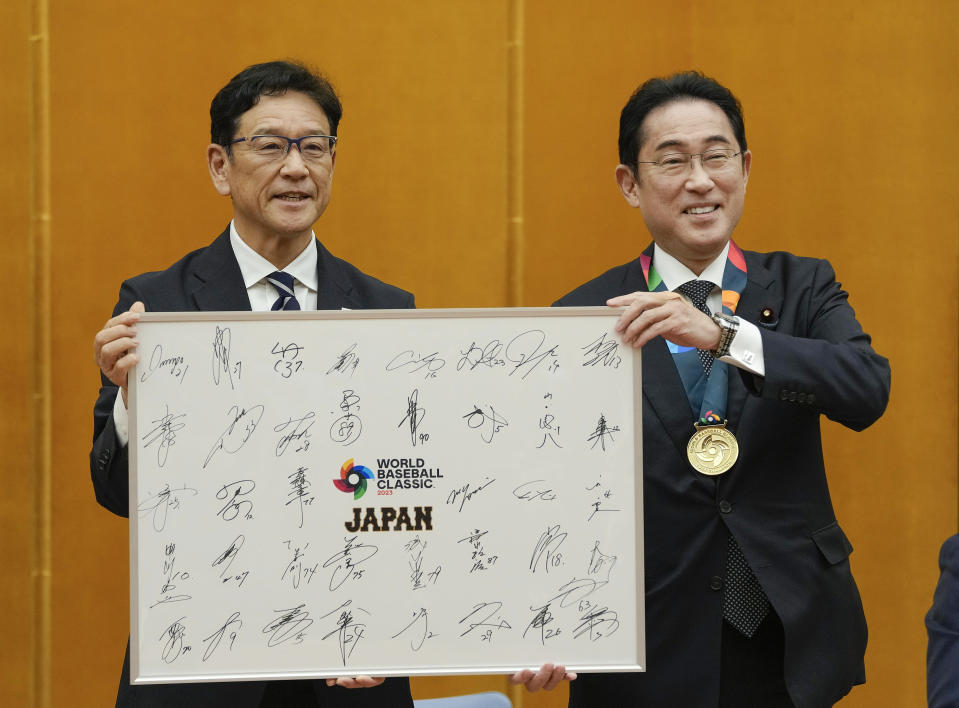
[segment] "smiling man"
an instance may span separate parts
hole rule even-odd
[[[617,182],[629,206],[640,209],[653,242],[636,260],[608,271],[557,301],[561,306],[607,305],[623,308],[617,326],[625,343],[642,349],[647,672],[630,674],[581,674],[570,686],[570,706],[725,708],[829,707],[864,680],[865,618],[848,559],[852,547],[836,520],[829,496],[820,437],[821,415],[858,431],[882,415],[889,397],[890,373],[887,360],[874,351],[826,260],[742,250],[731,238],[742,213],[752,162],[739,103],[729,90],[699,73],[688,72],[643,83],[621,112]],[[512,677],[533,689],[553,687],[564,676],[554,666]]]
[[[210,107],[212,144],[207,147],[208,169],[217,192],[232,199],[234,219],[211,245],[189,254],[165,270],[141,275],[123,282],[113,316],[95,336],[95,357],[102,374],[102,385],[94,413],[94,442],[90,457],[92,479],[97,500],[111,512],[128,516],[127,374],[138,360],[136,326],[140,311],[192,311],[413,308],[413,295],[366,275],[347,262],[335,257],[316,239],[312,229],[329,202],[336,158],[337,127],[343,110],[329,82],[302,66],[291,62],[271,62],[248,67],[229,82],[214,98]],[[161,708],[197,708],[222,705],[239,708],[412,706],[408,680],[349,677],[326,681],[237,682],[131,686],[128,651],[123,667],[116,705]]]

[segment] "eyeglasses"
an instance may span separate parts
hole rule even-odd
[[[296,139],[278,135],[254,135],[254,136],[238,138],[231,141],[230,145],[245,142],[249,143],[251,154],[260,160],[272,162],[284,160],[294,145],[298,148],[300,154],[305,161],[315,163],[322,162],[334,154],[337,137],[325,135],[308,135]]]
[[[659,161],[638,161],[638,164],[645,164],[654,165],[657,172],[665,176],[678,176],[686,173],[691,167],[693,158],[698,156],[704,170],[710,174],[720,174],[734,165],[733,159],[741,154],[730,149],[716,149],[696,154],[680,153],[670,153],[663,155]]]

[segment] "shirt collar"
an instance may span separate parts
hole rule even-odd
[[[672,291],[690,280],[706,280],[722,288],[722,280],[728,255],[729,245],[728,240],[723,250],[707,267],[700,275],[696,275],[689,268],[658,246],[658,244],[654,244],[653,262],[656,270],[668,290]]]
[[[236,231],[235,225],[231,220],[230,229],[230,238],[233,251],[239,265],[246,289],[248,289],[262,280],[268,275],[276,271],[276,267],[247,245]],[[303,250],[283,271],[290,274],[298,281],[314,292],[318,291],[317,262],[317,249],[315,243],[315,235],[311,233],[312,239]]]

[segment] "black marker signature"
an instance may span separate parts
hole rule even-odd
[[[290,640],[295,644],[301,643],[306,636],[305,631],[313,622],[305,608],[305,604],[300,604],[292,608],[273,611],[281,615],[263,628],[262,633],[270,635],[267,643],[267,647],[274,647]]]
[[[457,511],[461,512],[465,503],[471,500],[474,495],[490,486],[496,480],[487,477],[485,482],[470,490],[470,485],[466,484],[461,487],[450,492],[446,501],[447,504],[455,504],[459,499],[459,506]]]
[[[345,389],[342,394],[342,399],[339,405],[344,414],[335,420],[330,429],[330,437],[333,442],[345,445],[350,445],[360,437],[363,427],[361,418],[354,412],[360,409],[360,396],[351,389]]]
[[[614,442],[613,434],[620,431],[619,426],[610,426],[607,422],[604,415],[601,413],[596,427],[586,440],[593,443],[590,449],[594,449],[599,443],[602,450],[606,451],[606,443],[608,438],[610,443]]]
[[[617,560],[617,556],[607,555],[602,552],[599,547],[599,540],[596,540],[593,548],[591,552],[588,567],[588,573],[591,575],[599,575],[605,570],[605,582],[608,582],[612,570]]]
[[[208,643],[207,647],[203,654],[202,661],[206,661],[218,647],[228,630],[230,639],[228,648],[232,651],[233,646],[237,637],[237,633],[243,624],[238,611],[234,611],[220,629],[201,641]]]
[[[407,413],[397,426],[398,429],[406,423],[409,427],[411,442],[415,448],[418,439],[421,444],[429,440],[429,434],[425,433],[419,433],[418,429],[426,415],[426,409],[418,405],[418,389],[414,389],[408,398],[407,403]]]
[[[379,550],[377,546],[360,543],[356,543],[358,536],[344,537],[346,544],[343,550],[338,552],[326,560],[323,564],[323,569],[336,564],[330,576],[329,591],[334,591],[350,579],[358,579],[362,577],[363,570],[357,570],[358,566],[376,554]]]
[[[584,602],[590,604],[584,600],[598,589],[606,585],[608,581],[599,581],[588,578],[574,578],[558,587],[559,592],[547,601],[546,605],[552,604],[558,602],[561,608],[565,608],[575,604]],[[530,608],[534,610],[542,608]]]
[[[435,584],[442,570],[442,566],[438,565],[431,571],[426,574],[427,579],[424,583],[424,572],[422,567],[427,543],[417,535],[414,539],[403,545],[405,549],[410,555],[409,565],[411,570],[410,577],[412,588],[413,590],[426,588],[429,581]]]
[[[531,608],[535,614],[523,633],[523,637],[525,638],[530,629],[540,629],[539,636],[541,643],[545,644],[546,639],[554,638],[562,633],[561,628],[551,629],[546,628],[556,620],[550,611],[550,604],[548,603],[540,608]]]
[[[493,629],[512,629],[511,625],[505,619],[499,618],[498,621],[489,621],[500,612],[503,603],[498,601],[492,602],[484,602],[476,604],[471,612],[459,621],[458,624],[468,623],[468,628],[459,635],[461,637],[471,632],[478,627],[485,627]]]
[[[295,343],[291,343],[281,346],[279,342],[275,342],[270,354],[281,355],[274,363],[273,369],[284,379],[288,379],[295,373],[300,371],[304,362],[299,357],[300,352],[305,348]]]
[[[165,578],[160,590],[161,599],[151,605],[151,609],[159,605],[191,600],[192,596],[184,593],[178,594],[172,594],[177,588],[176,582],[187,581],[190,577],[189,571],[176,571],[175,543],[171,542],[165,546],[165,557],[163,561],[162,572]]]
[[[219,386],[221,378],[221,374],[225,373],[231,389],[234,389],[233,373],[235,369],[239,379],[241,365],[238,361],[236,366],[231,368],[230,358],[231,336],[230,329],[216,326],[212,348],[213,352],[212,361],[212,372],[214,384]]]
[[[549,362],[546,369],[551,373],[558,368],[557,354],[558,344],[542,351],[546,338],[545,332],[537,329],[528,331],[514,337],[506,347],[505,358],[514,365],[513,370],[508,373],[511,377],[515,372],[526,369],[520,378],[524,379],[542,363]]]
[[[220,449],[229,454],[233,454],[240,450],[254,432],[264,413],[264,405],[255,405],[248,410],[237,406],[232,406],[228,412],[227,416],[231,421],[224,432],[213,445],[202,466],[205,469],[213,457]]]
[[[414,633],[418,631],[419,635],[418,637],[414,635],[410,642],[410,646],[414,651],[418,651],[427,639],[438,636],[429,630],[428,612],[425,608],[421,608],[413,613],[413,620],[405,627],[396,634],[392,636],[393,639],[397,638],[416,624],[420,623],[418,630],[414,630]]]
[[[489,531],[476,529],[468,536],[458,540],[457,543],[467,542],[472,547],[471,558],[473,565],[469,572],[482,571],[489,570],[498,559],[498,555],[489,555],[486,551],[482,539]]]
[[[175,444],[176,433],[184,428],[186,424],[179,419],[185,418],[186,414],[173,415],[169,411],[169,407],[165,406],[166,412],[163,416],[150,422],[155,426],[143,436],[144,448],[159,440],[160,444],[157,449],[157,459],[159,467],[163,467],[166,462],[170,448]]]
[[[500,356],[503,346],[499,339],[494,339],[482,347],[478,346],[475,340],[462,352],[456,368],[458,372],[467,366],[470,372],[480,366],[483,366],[491,369],[497,367],[505,366],[506,362]]]
[[[216,494],[216,499],[227,502],[216,514],[226,521],[232,521],[242,514],[246,520],[252,519],[253,502],[249,499],[240,499],[252,492],[256,485],[253,480],[240,480],[235,482],[224,485]]]
[[[337,612],[340,612],[335,629],[322,637],[323,640],[337,634],[343,666],[359,644],[359,640],[363,638],[366,626],[364,623],[354,622],[352,611],[345,609],[351,605],[352,600],[347,600],[337,608],[323,616],[321,620]],[[369,612],[362,608],[356,609],[369,615]],[[351,645],[348,652],[347,645]]]
[[[140,382],[144,382],[148,379],[157,371],[166,367],[171,376],[179,379],[182,384],[189,366],[184,364],[184,356],[177,356],[164,358],[163,355],[162,345],[157,344],[152,351],[150,359],[145,370],[140,377]]]
[[[591,641],[595,641],[605,636],[612,636],[620,626],[617,613],[605,607],[592,607],[580,617],[581,623],[574,631],[574,638],[578,638],[585,634]]]
[[[168,514],[171,509],[178,509],[180,505],[180,494],[188,494],[194,496],[198,493],[196,489],[190,488],[185,486],[171,490],[168,484],[161,491],[139,503],[137,510],[141,517],[152,513],[154,530],[159,532],[164,530]]]
[[[288,506],[293,503],[297,504],[299,511],[299,528],[303,528],[304,518],[304,507],[312,504],[315,499],[308,490],[311,484],[306,477],[307,468],[301,466],[294,472],[289,475],[288,478],[291,488],[287,495],[289,497],[293,497],[286,501],[285,505]]]
[[[350,376],[354,373],[360,362],[358,355],[354,353],[358,343],[354,343],[338,356],[336,361],[332,367],[325,373],[328,375],[335,371],[342,373],[349,372]]]
[[[225,564],[219,575],[225,582],[233,578],[223,578],[229,570],[245,542],[245,536],[240,533],[231,543],[230,547],[228,548],[210,564],[212,568]],[[245,573],[242,578],[245,579],[246,575]],[[239,584],[242,585],[242,579]]]
[[[292,548],[292,541],[286,541],[285,545],[288,549],[293,551],[293,557],[287,565],[281,577],[281,581],[289,575],[294,589],[298,589],[304,577],[308,585],[317,569],[318,563],[308,566],[304,563],[305,552],[310,544],[306,543],[302,549],[299,547]]]
[[[438,356],[438,352],[422,355],[417,354],[412,350],[406,350],[396,355],[386,366],[385,370],[389,372],[404,369],[404,368],[410,373],[415,373],[420,371],[426,369],[424,378],[436,378],[436,373],[445,366],[445,360]]]
[[[622,358],[618,354],[619,343],[614,339],[607,340],[604,332],[600,337],[587,345],[581,348],[584,353],[585,360],[582,364],[583,367],[601,366],[617,369],[622,362]]]
[[[186,617],[182,617],[169,625],[161,634],[159,641],[163,643],[163,648],[161,652],[161,657],[164,662],[170,664],[174,662],[180,655],[191,650],[191,646],[185,644],[186,628],[181,622]]]
[[[298,419],[291,418],[287,421],[274,426],[274,432],[285,433],[276,444],[276,457],[280,456],[287,450],[291,443],[296,442],[295,452],[305,451],[309,449],[310,443],[309,431],[315,421],[315,411],[310,411],[305,415]]]
[[[480,436],[482,440],[488,444],[492,442],[493,437],[504,427],[508,426],[509,422],[495,411],[494,407],[490,404],[488,413],[474,404],[474,410],[466,415],[462,416],[466,421],[468,426],[472,429],[481,428]]]
[[[558,524],[548,528],[540,537],[535,546],[531,558],[530,569],[534,574],[542,563],[548,574],[550,568],[556,568],[562,564],[562,554],[558,551],[567,537],[567,533],[562,531]]]
[[[597,513],[604,512],[617,512],[621,511],[620,509],[610,508],[603,508],[604,500],[610,499],[613,495],[612,490],[607,489],[597,497],[595,501],[590,504],[592,511],[586,521],[591,521]]]
[[[526,501],[533,501],[537,500],[548,501],[552,501],[556,499],[556,493],[550,488],[542,488],[539,486],[545,484],[546,480],[534,480],[524,483],[516,487],[512,493],[518,499]]]

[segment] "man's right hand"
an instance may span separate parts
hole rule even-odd
[[[140,360],[136,350],[138,343],[135,338],[136,334],[136,324],[141,313],[146,312],[142,302],[137,301],[131,306],[130,310],[111,318],[96,335],[94,340],[95,360],[100,369],[109,380],[120,388],[124,405],[127,406],[127,383],[128,371]]]
[[[574,672],[567,672],[564,666],[546,663],[537,672],[527,669],[514,674],[509,677],[509,682],[514,685],[524,685],[528,691],[532,693],[542,690],[550,691],[557,687],[562,681],[574,681],[578,675]]]

